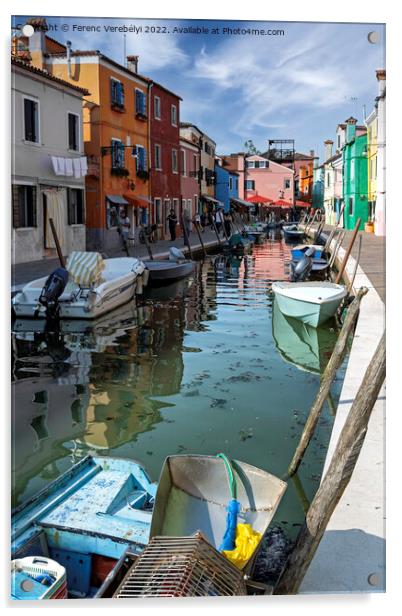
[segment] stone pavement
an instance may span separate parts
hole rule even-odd
[[[11,278],[11,292],[13,294],[20,290],[26,283],[37,278],[47,276],[60,265],[57,257],[49,257],[36,261],[12,265]],[[161,240],[150,245],[154,257],[163,258],[167,258],[169,254],[169,249],[174,246],[180,249],[186,254],[187,249],[184,243],[183,237],[177,237],[175,241],[165,240]],[[207,249],[217,248],[218,244],[218,240],[214,231],[206,228],[204,233],[200,234]],[[143,244],[139,244],[129,248],[130,256],[145,259],[149,258],[146,246]],[[202,249],[197,233],[195,231],[190,233],[190,244],[195,253],[200,253]],[[127,256],[123,249],[120,251],[107,256],[111,257]],[[221,236],[221,242],[225,239]]]
[[[376,236],[374,233],[367,233],[361,230],[358,234],[362,236],[362,244],[360,260],[359,264],[384,303],[385,303],[386,281],[385,273],[386,261],[386,242],[385,237]],[[349,244],[353,231],[347,231],[341,246],[346,250]],[[357,236],[351,254],[355,259],[357,256],[359,242]],[[333,227],[326,225],[323,233],[329,235]],[[317,224],[313,226],[317,229]],[[344,230],[340,229],[338,232]]]

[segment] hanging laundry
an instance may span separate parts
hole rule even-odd
[[[57,175],[66,175],[65,160],[63,157],[57,157],[58,171]]]
[[[58,158],[54,156],[51,156],[51,161],[54,173],[56,174],[54,175],[61,175],[60,171],[59,170]]]
[[[87,157],[85,156],[80,158],[81,166],[81,173],[82,177],[85,177],[87,174],[88,170]]]
[[[72,161],[74,177],[76,178],[80,178],[82,175],[81,163],[81,159],[79,158],[74,158]]]
[[[65,161],[65,175],[68,176],[73,176],[73,166],[72,159],[66,158]]]

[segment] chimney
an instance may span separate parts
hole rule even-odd
[[[386,71],[383,69],[379,70],[376,70],[376,76],[378,81],[378,85],[379,91],[378,93],[381,98],[384,95],[386,83]]]
[[[314,158],[315,157],[315,153],[314,150],[310,150],[310,157]]]
[[[346,143],[348,143],[355,139],[356,133],[356,125],[357,121],[355,118],[351,117],[345,121],[346,125]]]
[[[35,67],[40,69],[44,69],[44,55],[46,51],[46,33],[48,29],[46,19],[44,18],[33,18],[27,21],[27,24],[31,24],[34,29],[34,32],[32,36],[28,38],[29,52],[30,52],[31,60],[30,64]]]
[[[138,72],[138,64],[139,56],[137,55],[129,55],[131,56],[127,56],[127,67],[131,72],[136,73]]]
[[[332,157],[333,147],[333,141],[329,139],[325,141],[324,140],[325,152],[325,161],[326,161]]]

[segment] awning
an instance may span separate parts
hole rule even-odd
[[[265,197],[262,195],[252,195],[251,197],[247,197],[247,201],[251,203],[256,204],[272,203],[273,201],[272,199]]]
[[[310,204],[307,202],[297,200],[296,202],[295,200],[295,206],[297,207],[301,207],[306,208],[310,207]]]
[[[123,196],[119,195],[106,195],[106,197],[109,201],[115,205],[128,205],[128,202]]]
[[[143,196],[133,196],[125,194],[124,198],[128,200],[130,204],[136,207],[147,208],[149,208],[152,203],[153,203],[152,200],[147,197]]]
[[[208,195],[204,194],[202,194],[201,197],[203,199],[210,202],[211,203],[217,207],[224,207],[224,203]]]
[[[233,198],[233,196],[230,200],[237,205],[239,205],[245,207],[253,207],[254,205],[254,204],[239,198]]]
[[[275,202],[274,203],[275,206],[279,206],[285,208],[290,208],[292,207],[292,203],[281,199]]]

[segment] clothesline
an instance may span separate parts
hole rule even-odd
[[[61,157],[51,156],[51,161],[54,173],[58,176],[63,176],[79,178],[86,176],[88,170],[87,157],[85,156],[73,158],[67,158]]]

